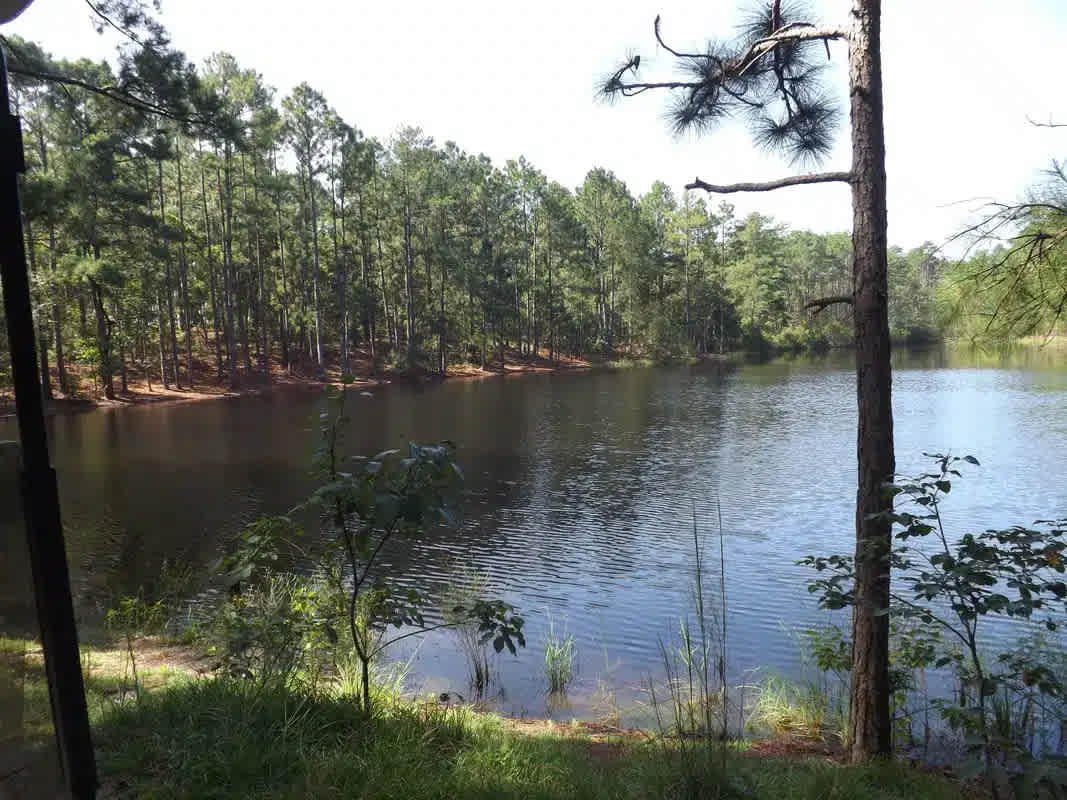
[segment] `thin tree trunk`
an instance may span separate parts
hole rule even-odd
[[[251,372],[253,368],[250,350],[249,330],[251,326],[250,316],[254,318],[254,312],[252,308],[255,302],[251,284],[253,277],[246,272],[239,276],[234,275],[240,303],[237,309],[238,326],[246,372]],[[252,217],[248,203],[248,183],[243,154],[239,160],[243,192],[243,204],[246,221]],[[250,266],[253,262],[253,242],[251,237],[246,237],[246,260]]]
[[[439,321],[438,329],[439,339],[439,371],[442,376],[446,375],[447,361],[447,342],[446,319],[446,282],[447,278],[446,267],[447,260],[442,253],[441,262],[441,266],[440,285],[439,290],[440,294]]]
[[[276,183],[275,199],[277,226],[277,233],[279,256],[279,268],[282,286],[280,299],[281,303],[279,318],[279,334],[281,350],[282,363],[287,372],[291,373],[291,362],[289,348],[289,301],[286,270],[283,220],[280,189]],[[272,148],[272,168],[276,176],[277,172],[275,160],[275,154]]]
[[[52,281],[52,311],[51,315],[53,342],[56,354],[56,361],[60,391],[66,395],[71,393],[65,365],[62,329],[62,294],[58,284],[56,272],[58,258],[55,222],[50,213],[48,223],[49,247],[49,270]],[[42,172],[47,174],[49,170],[48,148],[44,136],[44,127],[40,124],[37,128],[38,147]],[[51,396],[51,386],[47,396]]]
[[[43,402],[47,403],[53,397],[48,361],[48,344],[46,336],[46,328],[41,316],[39,305],[34,315],[35,321],[38,355],[40,360],[41,382],[40,388]],[[36,247],[33,238],[31,221],[24,211],[22,216],[25,233],[26,242],[25,246],[29,262],[31,275],[37,275]]]
[[[365,335],[369,344],[372,370],[376,369],[376,302],[373,295],[373,285],[371,275],[373,269],[372,258],[364,221],[364,193],[361,185],[359,192],[359,219],[361,250],[362,288],[362,312]]]
[[[335,284],[339,315],[339,323],[340,367],[342,374],[349,372],[349,335],[346,303],[347,287],[347,264],[339,236],[338,223],[338,199],[335,195],[334,182],[331,175],[330,186],[331,214],[331,223],[334,254]],[[342,216],[344,198],[343,193],[343,165],[339,193]]]
[[[166,361],[166,323],[163,308],[163,300],[157,290],[157,311],[159,334],[159,356],[161,375],[161,379],[164,389],[169,389],[169,379],[167,374]]]
[[[315,196],[315,188],[310,153],[308,153],[308,190],[310,198],[310,206],[313,258],[313,272],[312,281],[314,322],[315,356],[316,362],[320,376],[325,369],[321,336],[321,312],[319,292],[320,270],[320,263],[317,218],[317,208]]]
[[[889,677],[889,572],[886,562],[891,545],[891,523],[871,517],[892,507],[882,488],[895,472],[888,314],[886,177],[880,37],[881,0],[853,0],[854,27],[850,41],[850,84],[853,158],[852,165],[854,279],[854,314],[859,421],[857,442],[858,482],[856,517],[856,584],[852,634],[853,648],[850,726],[851,760],[858,763],[873,756],[891,756],[891,731]]]
[[[186,357],[187,381],[190,389],[193,385],[192,322],[188,282],[188,263],[186,247],[186,238],[187,234],[184,218],[184,205],[181,152],[181,143],[178,139],[176,146],[177,189],[180,233],[179,244],[180,270],[180,278],[183,308]]]
[[[98,352],[99,357],[100,379],[106,399],[114,399],[115,395],[114,390],[111,357],[111,333],[112,323],[108,317],[104,304],[102,289],[95,279],[90,278],[89,283],[96,316]],[[94,259],[99,260],[99,247],[94,244]]]
[[[165,275],[165,283],[164,290],[166,298],[167,316],[169,324],[169,336],[174,382],[177,389],[182,389],[180,377],[179,360],[173,297],[171,264],[169,244],[169,237],[166,232],[165,201],[163,180],[162,159],[156,159],[157,170],[159,201],[159,211],[164,253]]]
[[[415,349],[413,281],[414,257],[412,239],[412,223],[409,211],[405,207],[404,228],[404,284],[406,308],[407,364],[409,370],[414,366]]]
[[[224,181],[220,180],[220,210],[222,217],[223,259],[223,299],[225,311],[225,333],[229,376],[231,389],[236,389],[238,385],[236,344],[234,333],[234,284],[232,246],[232,172],[230,148],[228,143],[225,148]]]
[[[220,319],[216,287],[216,278],[211,235],[211,226],[208,208],[208,196],[206,188],[206,182],[205,171],[201,162],[201,178],[203,214],[205,233],[205,257],[208,264],[210,300],[212,310],[214,347],[216,356],[217,378],[221,379],[224,375],[220,336]]]
[[[270,312],[265,274],[266,266],[262,257],[262,240],[260,228],[260,211],[258,193],[258,167],[254,150],[252,156],[253,178],[253,196],[254,212],[252,218],[255,243],[255,261],[258,280],[258,320],[260,337],[258,341],[261,351],[260,367],[268,381],[270,380],[270,351],[269,326]]]

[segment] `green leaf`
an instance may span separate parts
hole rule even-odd
[[[493,641],[493,646],[496,652],[499,653],[502,651],[505,645],[505,640],[503,635],[498,635]]]
[[[970,455],[963,456],[963,460],[973,465],[980,466],[979,460],[974,457]]]

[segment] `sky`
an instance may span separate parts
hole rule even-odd
[[[611,169],[638,196],[660,179],[678,191],[696,176],[713,183],[769,179],[802,171],[754,147],[742,123],[730,123],[702,137],[674,137],[663,118],[667,97],[654,91],[610,106],[595,100],[595,83],[630,52],[642,55],[642,80],[670,76],[672,58],[656,46],[651,22],[659,12],[665,40],[674,48],[699,48],[708,37],[727,38],[742,18],[743,0],[540,0],[531,3],[514,0],[338,0],[163,0],[162,18],[176,46],[198,63],[215,51],[231,52],[243,67],[257,69],[282,96],[303,80],[321,91],[347,122],[384,141],[402,125],[417,125],[440,143],[451,140],[469,152],[488,154],[498,165],[522,155],[549,177],[573,189],[595,165]],[[1024,193],[1051,161],[1067,152],[1067,129],[1036,128],[1026,118],[1067,122],[1067,96],[1062,89],[1062,48],[1067,39],[1067,2],[1061,0],[886,0],[883,4],[883,54],[890,243],[909,248],[930,241],[940,244],[976,216],[984,197],[1011,201]],[[56,57],[113,58],[115,38],[95,34],[85,0],[39,0],[1,32],[37,41]],[[758,210],[795,229],[843,232],[851,227],[850,198],[844,184],[796,187],[765,194],[728,196],[739,216]],[[813,0],[815,22],[844,24],[848,20],[849,0]],[[847,104],[847,49],[839,42],[832,47],[830,82]],[[849,168],[848,124],[843,124],[833,152],[819,169]]]

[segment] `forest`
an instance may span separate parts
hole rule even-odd
[[[14,101],[24,126],[27,166],[23,184],[24,218],[45,395],[89,393],[113,397],[136,380],[178,389],[205,380],[235,388],[281,371],[319,377],[325,369],[444,374],[451,364],[491,366],[505,358],[642,358],[659,360],[710,353],[818,349],[851,343],[848,308],[807,309],[808,301],[851,291],[851,236],[797,231],[760,213],[738,218],[727,201],[711,207],[702,196],[658,182],[637,197],[610,169],[594,166],[573,190],[552,180],[521,156],[501,166],[414,127],[402,127],[381,141],[341,118],[322,94],[304,83],[282,98],[256,71],[219,52],[198,69],[170,46],[165,29],[149,24],[150,46],[121,48],[116,72],[107,62],[57,61],[36,44],[10,37]],[[958,274],[971,266],[946,260],[933,242],[911,250],[890,248],[891,331],[898,340],[927,341],[968,324],[959,310]],[[0,387],[11,383],[7,351],[0,348]],[[121,96],[100,88],[123,86]]]

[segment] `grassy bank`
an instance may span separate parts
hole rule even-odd
[[[896,763],[853,768],[831,759],[820,749],[805,752],[758,743],[686,747],[670,737],[591,724],[517,720],[424,699],[402,699],[396,683],[380,688],[376,715],[367,719],[340,683],[320,684],[318,689],[259,686],[248,680],[211,677],[201,673],[205,665],[188,648],[147,640],[137,645],[138,690],[134,689],[129,658],[122,648],[83,647],[83,664],[104,798],[694,798],[698,797],[906,799],[962,797],[960,784]],[[25,687],[27,700],[26,733],[43,738],[47,733],[47,699],[39,657],[29,655]]]

